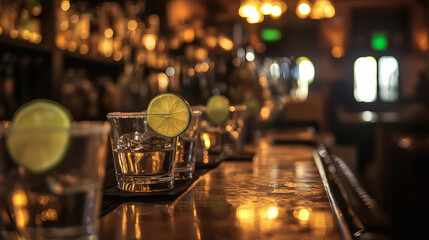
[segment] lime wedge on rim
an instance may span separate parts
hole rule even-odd
[[[149,103],[147,110],[147,119],[148,125],[152,130],[161,135],[168,137],[174,137],[179,135],[185,131],[188,127],[190,122],[191,116],[190,106],[186,100],[182,97],[176,94],[170,93],[164,93],[158,95],[152,99]]]
[[[42,173],[52,168],[61,162],[68,146],[69,138],[69,131],[72,122],[72,118],[68,109],[56,102],[45,99],[37,99],[27,103],[19,108],[12,118],[12,125],[6,141],[8,151],[14,161],[25,168],[35,173]]]
[[[214,95],[216,96],[211,96],[208,100],[206,105],[208,118],[212,121],[218,123],[224,122],[228,117],[229,113],[229,109],[230,103],[228,98],[224,96],[220,95]]]

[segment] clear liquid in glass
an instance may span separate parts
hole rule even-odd
[[[60,238],[69,239],[88,239],[95,238],[98,226],[95,222],[98,218],[101,195],[100,186],[88,185],[75,188],[71,188],[66,191],[60,192],[54,192],[60,190],[55,186],[50,186],[54,189],[33,188],[29,189],[27,187],[14,189],[9,196],[11,205],[11,212],[14,217],[16,229],[19,234],[19,239],[46,239],[56,239]]]
[[[218,165],[222,161],[223,161],[227,154],[225,146],[225,132],[219,127],[214,128],[210,128],[202,129],[200,135],[200,139],[201,143],[197,150],[197,165],[200,167],[213,167]]]
[[[196,144],[197,140],[193,138],[189,137],[179,137],[177,144],[176,160],[175,179],[176,180],[192,179],[195,167],[196,148]]]
[[[121,190],[132,192],[154,192],[167,190],[173,188],[174,172],[174,160],[175,150],[172,144],[160,137],[154,136],[147,138],[136,132],[134,133],[127,133],[120,137],[118,142],[113,150],[113,157],[116,171],[116,175],[118,186]]]
[[[2,214],[0,222],[3,226],[1,235],[6,239],[97,239],[98,231],[98,220],[102,196],[101,189],[105,166],[105,159],[103,154],[106,150],[106,137],[99,135],[76,134],[72,135],[68,150],[60,163],[52,169],[42,173],[35,173],[15,165],[10,156],[6,154],[1,156],[10,167],[7,177],[2,180],[3,188],[0,192],[0,210]]]

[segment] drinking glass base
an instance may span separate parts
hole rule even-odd
[[[2,231],[1,235],[6,239],[34,240],[38,239],[51,240],[59,239],[70,240],[98,240],[97,234],[92,231],[96,228],[93,226],[73,226],[75,227],[51,228],[34,228],[32,227],[21,229],[17,231],[10,232]]]
[[[117,175],[116,178],[117,178],[118,188],[124,191],[131,192],[157,192],[171,190],[174,186],[174,181],[173,176],[169,177],[164,177],[142,176],[131,176]]]
[[[176,171],[175,175],[174,180],[186,180],[191,179],[193,178],[193,174],[192,171],[188,170],[182,171],[178,171],[178,169],[176,169]]]

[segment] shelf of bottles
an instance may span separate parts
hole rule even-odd
[[[57,47],[62,50],[83,55],[111,58],[115,61],[120,61],[127,57],[132,47],[139,51],[144,49],[149,50],[154,50],[156,39],[159,29],[159,18],[155,15],[148,17],[146,24],[141,18],[145,8],[145,1],[126,1],[123,7],[119,2],[105,2],[100,5],[91,5],[91,1],[81,1],[71,2],[67,0],[57,0],[58,4],[55,10],[56,25],[55,28],[55,42]]]
[[[32,43],[37,44],[42,41],[41,26],[41,21],[40,19],[43,8],[41,2],[38,0],[18,0],[14,1],[0,0],[0,36],[6,37],[12,39],[18,39]]]
[[[227,58],[216,58],[220,55],[230,56],[234,46],[233,41],[223,33],[218,33],[215,28],[205,28],[200,20],[192,19],[185,22],[175,21],[167,23],[171,18],[171,12],[160,15],[148,11],[149,6],[147,1],[102,2],[95,5],[88,1],[79,1],[57,0],[55,11],[55,43],[57,48],[63,51],[68,58],[89,60],[93,59],[97,62],[105,62],[107,58],[113,62],[119,62],[123,69],[115,79],[103,76],[98,76],[91,81],[87,81],[89,72],[76,68],[67,68],[64,74],[61,95],[62,102],[79,115],[86,115],[97,116],[96,111],[81,113],[77,113],[81,109],[92,109],[81,107],[93,105],[88,96],[94,96],[95,83],[102,82],[103,91],[108,97],[98,96],[91,99],[99,99],[94,105],[105,104],[104,109],[111,111],[139,111],[145,108],[149,100],[157,94],[168,91],[178,92],[182,94],[193,104],[201,104],[211,95],[214,88],[226,89],[225,83],[219,88],[215,77],[225,80]],[[79,89],[86,94],[81,99],[87,99],[86,103],[75,106],[78,101],[72,100]],[[165,8],[172,7],[167,4]]]
[[[201,19],[188,18],[182,21],[179,16],[173,16],[183,11],[173,11],[181,8],[174,4],[185,3],[181,1],[173,1],[165,4],[165,12],[159,15],[158,11],[148,11],[150,3],[142,0],[108,2],[56,0],[54,2],[42,1],[43,4],[52,4],[53,18],[48,21],[54,24],[53,45],[47,48],[57,53],[57,48],[63,57],[58,82],[59,100],[70,109],[75,119],[104,119],[107,112],[118,111],[142,111],[152,98],[160,93],[169,91],[179,93],[187,99],[191,105],[204,104],[211,95],[220,94],[228,96],[233,104],[247,104],[262,121],[269,121],[282,111],[288,96],[297,99],[305,99],[307,91],[299,91],[300,79],[293,60],[274,60],[261,62],[256,53],[260,51],[230,37],[215,27],[206,26]],[[45,89],[40,89],[41,94],[25,91],[49,84],[50,64],[53,60],[50,51],[45,52],[43,56],[34,55],[26,56],[25,50],[18,53],[1,53],[2,61],[0,65],[0,83],[2,87],[2,100],[0,104],[0,119],[8,118],[17,106],[35,97],[40,97]],[[12,14],[1,15],[1,19],[14,17],[16,23],[20,19],[31,19],[32,33],[42,37],[41,19],[30,12],[44,9],[39,1],[10,1],[0,0],[2,13],[14,7],[16,16]],[[18,34],[16,38],[30,42],[21,27],[4,27],[6,21],[1,20],[2,34],[12,38],[11,31],[16,28]],[[30,75],[25,78],[19,76],[20,69],[16,65],[31,66],[22,59],[29,59],[39,64]],[[233,35],[243,36],[243,30],[236,31],[234,26]],[[40,39],[32,45],[44,45],[45,39]],[[40,40],[43,44],[36,44]]]

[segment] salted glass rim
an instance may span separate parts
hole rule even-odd
[[[143,112],[112,112],[107,114],[107,117],[108,119],[113,118],[144,118],[144,117],[149,115],[152,116],[164,116],[169,114],[149,114],[145,111],[141,111]]]
[[[190,110],[191,114],[191,115],[196,116],[200,116],[202,114],[202,110],[198,109],[194,109],[192,106]],[[143,111],[144,114],[149,115],[159,115],[164,116],[169,114],[147,114],[147,112],[145,111]]]
[[[229,110],[230,112],[239,111],[245,111],[247,110],[247,106],[244,104],[234,104],[229,106]],[[200,111],[202,112],[207,111],[207,107],[203,105],[194,105],[196,106],[191,106],[191,110],[194,111]]]
[[[149,114],[145,111],[141,111],[143,112],[112,112],[107,114],[107,117],[108,119],[113,118],[143,118],[146,116],[165,116],[170,114],[161,114],[153,113]],[[203,111],[195,109],[191,109],[191,114],[194,115],[201,115]]]
[[[110,124],[106,121],[73,121],[71,127],[72,128],[54,127],[25,127],[13,128],[13,124],[12,121],[0,121],[0,132],[7,134],[13,129],[13,131],[35,131],[58,132],[62,132],[67,131],[72,134],[93,134],[100,133],[105,134],[109,133],[110,129]]]

